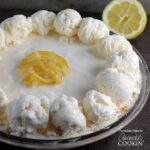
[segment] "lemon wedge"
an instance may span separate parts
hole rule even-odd
[[[28,55],[19,63],[18,67],[18,71],[23,80],[23,83],[28,86],[35,86],[46,85],[50,85],[61,84],[63,76],[67,74],[69,71],[69,67],[67,61],[62,57],[55,53],[51,51],[34,51]]]
[[[103,13],[102,17],[104,22],[109,28],[112,32],[123,35],[125,37],[128,39],[133,39],[140,35],[144,30],[146,26],[147,22],[147,16],[145,11],[142,5],[139,1],[135,0],[114,0],[108,4],[104,10]]]

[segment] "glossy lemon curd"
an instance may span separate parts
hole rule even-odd
[[[51,85],[57,85],[62,83],[63,77],[69,73],[69,67],[67,62],[63,57],[59,55],[54,52],[50,51],[46,51],[36,50],[38,51],[34,51],[29,54],[23,59],[22,59],[17,68],[20,76],[22,79],[23,83],[27,86],[34,86]]]

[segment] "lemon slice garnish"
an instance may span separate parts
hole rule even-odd
[[[139,1],[135,0],[113,0],[113,1],[109,3],[106,7],[103,12],[103,17],[102,15],[103,20],[108,27],[109,27],[112,32],[123,35],[125,37],[128,39],[133,39],[140,35],[144,30],[146,26],[147,22],[147,16],[145,11],[142,5]]]
[[[67,61],[62,57],[55,53],[51,51],[34,51],[28,55],[19,63],[18,67],[18,71],[23,80],[23,83],[28,86],[33,86],[46,85],[50,85],[61,84],[62,80],[64,75],[68,74],[69,70],[69,67]]]

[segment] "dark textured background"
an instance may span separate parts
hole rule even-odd
[[[117,133],[105,139],[95,143],[89,145],[74,149],[75,150],[150,150],[150,98],[149,98],[144,108],[140,114],[127,126],[123,129],[136,129],[143,130],[143,132],[139,134],[141,134],[144,140],[144,145],[140,147],[122,147],[118,146],[118,138],[121,133],[122,132],[117,132]],[[141,35],[137,38],[136,39],[131,41],[131,42],[140,52],[145,59],[150,69],[150,25],[149,20],[150,22],[150,17],[149,17],[147,26],[145,30],[142,35]],[[26,10],[27,11],[19,10],[0,10],[0,21],[13,15],[14,14],[21,13],[26,15],[30,15],[34,11],[30,11]],[[5,149],[18,150],[23,148],[19,148],[12,146],[6,144],[0,143],[0,147],[7,148]],[[96,13],[85,13],[87,14],[82,14],[82,16],[89,16],[97,18],[100,18],[101,15]]]
[[[98,12],[96,13],[102,12],[102,11],[108,2],[112,1],[110,0],[0,0],[0,8],[17,9],[46,9],[51,10],[58,11],[65,8],[72,8],[76,9],[80,11],[87,12]],[[150,15],[150,0],[139,0],[144,6],[148,14],[149,13]]]

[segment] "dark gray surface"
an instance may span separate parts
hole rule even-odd
[[[121,132],[117,132],[117,133],[105,139],[95,143],[78,148],[74,149],[75,150],[128,150],[150,150],[150,99],[149,97],[148,101],[145,106],[141,113],[127,126],[123,129],[134,130],[143,130],[143,132],[138,134],[139,135],[141,134],[144,140],[144,143],[142,147],[138,146],[126,147],[128,146],[122,147],[118,146],[118,137],[120,136]],[[140,52],[145,59],[150,69],[150,23],[148,22],[146,29],[145,30],[142,35],[141,35],[137,38],[136,39],[131,41],[131,42]],[[30,15],[32,11],[11,10],[1,11],[0,9],[0,21],[1,21],[5,18],[12,16],[13,14],[22,13],[26,15]],[[12,146],[6,144],[0,143],[0,147],[3,147],[7,149],[16,150],[23,149]],[[87,16],[89,16],[97,18],[100,18],[101,15],[99,14],[89,13],[87,14],[87,13],[82,15]],[[130,134],[132,135],[136,135],[135,133]],[[125,133],[128,135],[130,135],[129,133]],[[150,16],[149,19],[148,21],[150,20]]]
[[[46,9],[58,11],[63,9],[66,8],[74,8],[81,11],[88,12],[98,12],[96,13],[102,12],[102,11],[108,2],[112,1],[110,0],[0,0],[0,8],[9,8],[17,9],[15,8],[22,9]],[[148,13],[150,14],[150,0],[139,0],[144,6]]]

